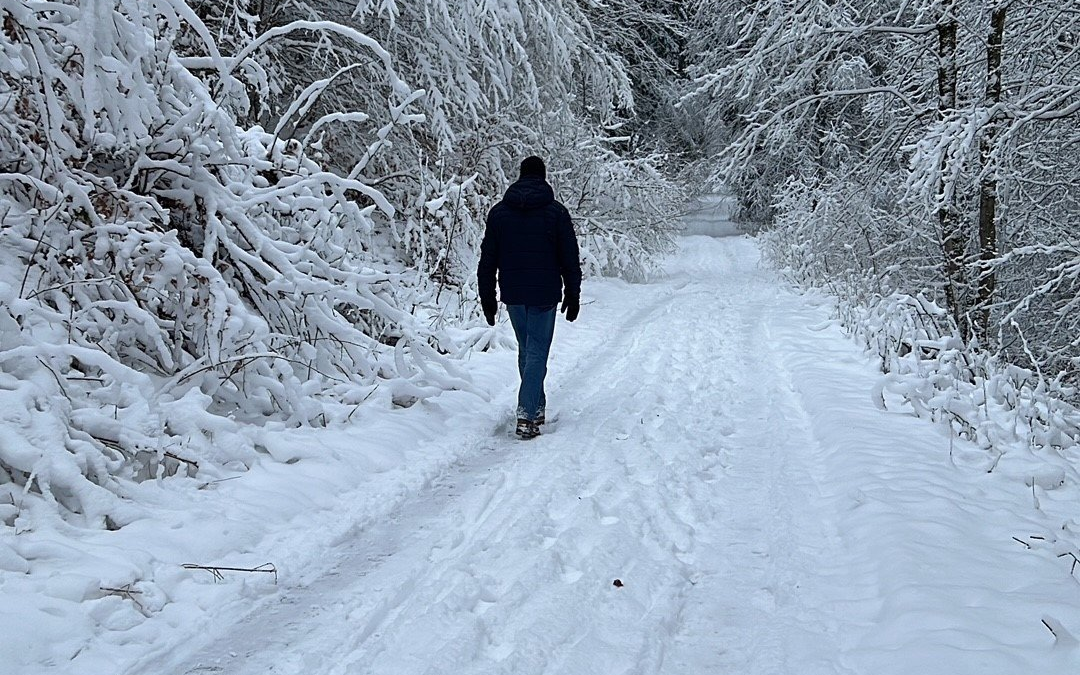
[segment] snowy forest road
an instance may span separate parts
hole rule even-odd
[[[947,466],[949,441],[939,429],[912,417],[881,412],[871,402],[874,366],[809,299],[784,291],[774,275],[759,266],[757,245],[750,237],[685,237],[663,280],[648,285],[604,284],[575,325],[558,324],[548,394],[557,418],[536,441],[513,440],[510,419],[476,434],[461,460],[375,525],[356,528],[322,556],[330,571],[307,583],[286,586],[259,611],[179,649],[144,662],[138,673],[359,675],[504,674],[508,675],[941,673],[1073,672],[1076,652],[1053,650],[1038,613],[1075,618],[1062,600],[1017,581],[1060,572],[1052,563],[1011,546],[1012,506],[985,499],[980,507],[965,501],[979,479]]]

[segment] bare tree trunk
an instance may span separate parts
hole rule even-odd
[[[938,212],[945,266],[945,295],[948,308],[965,341],[971,337],[966,305],[965,252],[966,244],[960,216],[952,202],[954,191],[947,183],[947,157],[942,157]],[[957,103],[957,23],[953,14],[955,0],[943,0],[941,20],[937,26],[938,42],[938,112],[941,119],[945,119],[955,111]]]
[[[996,286],[996,273],[992,266],[992,261],[997,255],[997,227],[995,217],[997,193],[997,183],[996,170],[989,168],[992,162],[991,155],[997,131],[995,121],[991,115],[980,139],[980,158],[983,174],[980,180],[979,225],[979,276],[977,302],[978,312],[977,329],[981,345],[990,349],[992,337],[990,333],[991,306]],[[985,105],[989,108],[1000,102],[1002,93],[1002,77],[1001,68],[1006,5],[1000,5],[993,10],[990,31],[987,38],[987,71],[985,89]]]

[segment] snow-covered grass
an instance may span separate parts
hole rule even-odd
[[[948,425],[880,407],[881,375],[874,358],[846,338],[827,298],[794,294],[760,264],[754,239],[687,237],[662,278],[645,285],[609,280],[587,282],[580,321],[558,324],[548,390],[556,420],[538,440],[521,444],[508,434],[516,376],[506,321],[492,330],[491,351],[473,353],[467,363],[476,391],[449,391],[404,409],[382,404],[360,407],[349,423],[324,429],[245,428],[242,437],[260,450],[251,469],[211,484],[183,477],[142,482],[127,497],[140,504],[145,516],[114,532],[54,526],[0,534],[0,549],[29,562],[30,570],[0,572],[0,662],[13,674],[260,673],[648,673],[1074,673],[1080,665],[1077,580],[1044,533],[1077,525],[1080,483],[1072,473],[1030,486],[1004,468],[987,473],[979,446],[954,437]],[[272,562],[278,574],[223,572],[221,580],[183,563],[250,568]]]

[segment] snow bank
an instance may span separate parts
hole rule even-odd
[[[122,665],[149,664],[224,615],[240,616],[277,595],[277,578],[292,585],[326,571],[322,552],[359,526],[385,520],[404,500],[488,438],[508,409],[472,392],[447,392],[403,409],[384,398],[358,408],[348,425],[329,428],[291,428],[279,422],[262,427],[239,426],[214,438],[219,453],[248,456],[249,466],[214,472],[215,478],[183,474],[124,484],[123,501],[140,506],[121,529],[97,529],[69,526],[46,502],[25,499],[12,514],[14,527],[0,529],[0,659],[12,675],[29,675],[45,672],[114,675]],[[474,369],[485,390],[510,402],[512,395],[504,374],[515,369],[512,351],[502,350],[488,355]],[[256,570],[268,562],[267,572],[213,571],[183,565],[216,566]]]

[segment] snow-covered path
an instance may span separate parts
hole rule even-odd
[[[653,674],[974,673],[1075,672],[1076,646],[1058,644],[1040,622],[1046,615],[1077,632],[1076,586],[1052,557],[1035,555],[1010,540],[1024,524],[1025,493],[990,489],[986,476],[949,465],[949,441],[936,427],[907,416],[881,412],[872,404],[873,366],[808,299],[783,291],[774,276],[759,267],[756,244],[746,237],[688,237],[661,282],[636,286],[606,282],[574,326],[559,322],[549,383],[550,407],[559,414],[543,436],[529,443],[513,440],[507,418],[472,430],[448,429],[445,441],[462,444],[457,460],[373,524],[357,524],[318,553],[320,572],[282,586],[236,624],[220,616],[183,643],[151,648],[127,673],[321,674]],[[508,408],[514,386],[510,371],[492,406]]]
[[[605,338],[552,373],[551,400],[562,411],[549,433],[528,444],[507,438],[507,425],[494,429],[459,466],[378,526],[341,542],[335,570],[306,588],[290,590],[272,610],[254,617],[206,648],[187,672],[200,672],[210,665],[227,673],[521,673],[790,672],[789,664],[828,660],[839,652],[799,588],[815,588],[806,557],[818,555],[826,541],[819,531],[820,514],[803,508],[814,490],[805,452],[809,439],[799,420],[801,413],[777,365],[769,315],[776,309],[777,286],[757,271],[755,247],[746,239],[731,239],[721,245],[704,238],[689,246],[663,284],[643,288],[616,323],[585,316]],[[788,644],[792,632],[810,634],[814,639]]]

